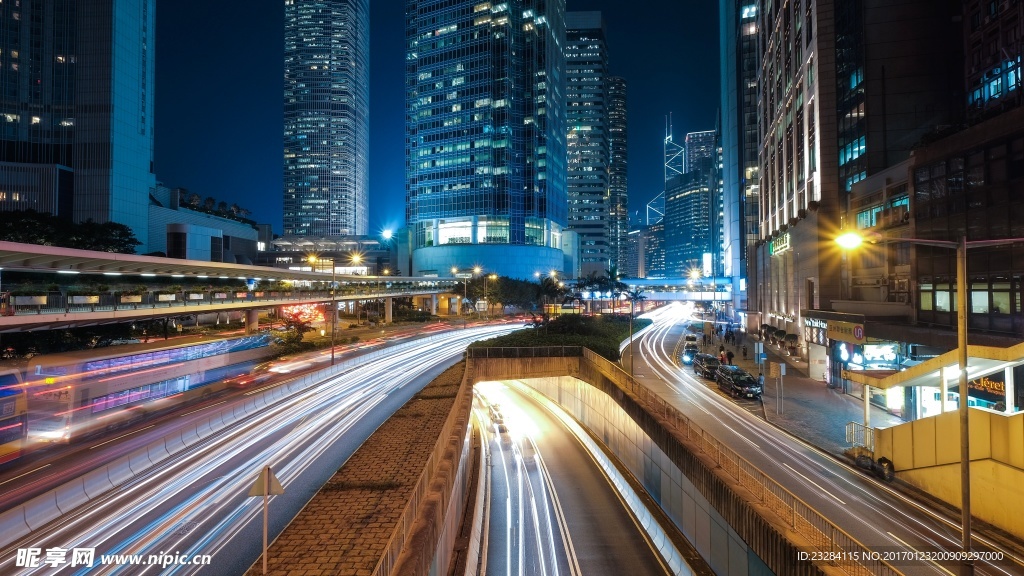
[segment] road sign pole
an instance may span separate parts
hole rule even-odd
[[[263,534],[262,567],[264,576],[268,573],[268,516],[269,502],[270,480],[270,467],[266,465],[263,475]]]

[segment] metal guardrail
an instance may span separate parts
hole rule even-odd
[[[513,359],[524,358],[567,357],[580,357],[584,354],[582,346],[548,346],[546,347],[472,347],[467,349],[467,358],[509,358]]]
[[[593,363],[613,381],[639,400],[652,415],[662,418],[670,428],[675,430],[683,442],[709,457],[727,474],[749,492],[756,502],[769,509],[790,529],[799,534],[816,550],[837,559],[829,564],[853,576],[869,575],[888,576],[903,576],[901,572],[890,564],[869,553],[870,549],[815,510],[809,505],[716,438],[702,429],[677,409],[625,372],[616,364],[583,347],[581,356]],[[537,357],[524,352],[517,356],[510,351],[498,356],[469,356],[473,358],[494,358]],[[484,347],[471,350],[488,350]],[[498,348],[490,350],[511,350]]]
[[[213,291],[205,292],[165,294],[153,292],[135,295],[102,294],[91,296],[79,296],[56,292],[38,296],[21,296],[5,294],[0,311],[0,316],[28,316],[46,314],[58,314],[104,312],[153,309],[180,309],[184,312],[201,313],[203,307],[227,304],[250,303],[261,303],[274,304],[292,302],[331,301],[330,291],[305,291],[283,292],[259,291]],[[429,295],[437,292],[402,289],[364,292],[355,290],[341,291],[335,296],[336,301]]]
[[[863,447],[873,453],[874,451],[874,428],[868,427],[861,423],[850,421],[846,426],[846,441],[855,447]]]

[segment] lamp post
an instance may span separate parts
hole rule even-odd
[[[961,574],[965,576],[974,574],[974,565],[971,557],[971,508],[970,471],[968,385],[967,363],[968,359],[967,322],[968,317],[967,276],[967,249],[972,248],[1001,246],[1024,242],[1024,238],[1016,238],[968,241],[964,235],[958,241],[951,241],[905,238],[877,239],[889,242],[904,242],[912,244],[938,247],[956,250],[957,324],[958,359],[959,375],[958,382],[959,402],[958,406],[961,456],[962,553],[965,558],[961,567]],[[836,238],[835,242],[845,249],[857,248],[865,239],[855,232],[849,232]]]

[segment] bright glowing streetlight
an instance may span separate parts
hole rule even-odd
[[[907,238],[884,238],[879,235],[873,235],[870,241],[888,243],[897,242],[945,248],[956,250],[956,290],[958,358],[959,426],[961,445],[961,498],[962,520],[962,549],[965,559],[961,573],[965,575],[973,574],[973,561],[969,559],[971,555],[971,503],[970,480],[969,420],[968,358],[967,323],[968,306],[966,257],[968,248],[1001,246],[1019,243],[1024,243],[1024,238],[1015,238],[969,241],[963,236],[957,241],[935,240]],[[845,249],[852,249],[861,245],[866,238],[855,232],[851,231],[838,236],[834,241]]]

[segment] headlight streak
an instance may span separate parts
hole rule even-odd
[[[871,518],[900,518],[902,526],[924,542],[941,549],[958,549],[960,544],[959,525],[943,517],[859,472],[848,473],[845,465],[801,440],[787,434],[781,441],[767,443],[766,448],[759,448],[766,459],[753,462],[756,466],[783,484],[791,473],[785,465],[786,460],[797,468],[826,482],[840,481],[846,489],[858,494],[857,514],[851,514],[848,507],[840,507],[828,498],[818,498],[816,490],[808,490],[800,496],[805,502],[812,503],[825,517],[844,516],[876,535],[880,540],[871,546],[900,546],[878,522],[873,522]],[[657,376],[690,403],[686,405],[700,408],[723,426],[734,437],[717,439],[724,442],[739,439],[749,443],[748,435],[760,438],[780,436],[779,430],[743,410],[738,410],[731,404],[708,390],[701,381],[694,385],[671,361],[671,354],[666,342],[674,323],[686,319],[679,316],[665,316],[661,325],[645,334],[641,342],[645,352],[643,356]],[[917,516],[907,514],[906,507],[915,509],[940,522],[943,527],[930,526]],[[702,408],[701,402],[717,409],[744,433]],[[827,459],[829,464],[839,464],[847,474],[841,474],[815,459]],[[985,564],[985,569],[999,573],[1012,574],[999,566]],[[975,534],[973,539],[999,550],[996,544]],[[877,489],[894,498],[895,502],[880,497]],[[1019,564],[1021,560],[1004,550],[1004,554]],[[804,485],[804,478],[792,477],[797,482]],[[872,513],[863,513],[865,508]]]
[[[59,539],[61,547],[96,547],[98,553],[108,554],[110,548],[101,546],[112,537],[121,539],[112,549],[167,551],[185,542],[187,535],[175,538],[164,533],[165,529],[190,516],[197,507],[214,505],[218,511],[241,499],[229,517],[254,516],[260,506],[247,506],[248,498],[242,498],[260,468],[274,456],[275,470],[285,486],[311,464],[312,459],[319,455],[392,391],[406,385],[426,366],[437,360],[455,356],[471,341],[511,331],[508,326],[454,332],[449,339],[431,342],[373,360],[292,395],[246,419],[243,423],[168,458],[143,477],[134,480],[57,522],[49,530],[35,532],[28,537],[35,543]],[[147,523],[146,527],[127,536],[117,534],[139,519],[139,512],[189,490],[196,491]],[[216,468],[261,443],[267,434],[280,434],[284,437],[263,447],[241,464],[232,464],[232,470],[254,470],[251,475],[245,472],[223,475],[201,487],[200,482],[215,474]],[[222,520],[200,541],[209,543],[214,535],[223,547],[225,532],[237,533],[242,526],[230,531],[229,522]],[[204,518],[222,518],[203,508]],[[13,547],[7,560],[0,565],[13,563]],[[106,571],[117,571],[111,565]]]

